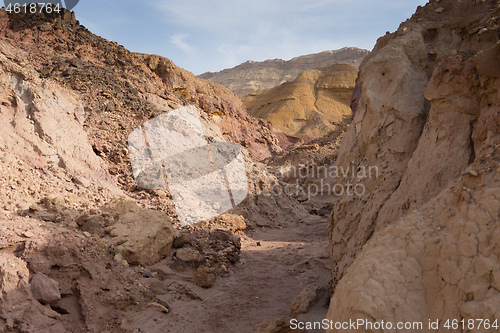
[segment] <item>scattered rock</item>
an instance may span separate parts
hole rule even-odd
[[[148,303],[148,305],[149,307],[157,310],[164,313],[168,313],[169,311],[170,310],[166,307],[160,304],[155,302],[150,302],[152,303]]]
[[[90,216],[88,214],[85,214],[81,215],[81,216],[77,218],[76,223],[80,226],[81,226],[90,219]]]
[[[176,251],[176,257],[181,260],[187,263],[191,263],[199,261],[201,259],[201,255],[199,251],[195,249],[191,248],[181,248]]]
[[[44,304],[49,304],[56,307],[61,299],[61,297],[59,286],[59,282],[56,281],[41,273],[36,273],[33,277],[31,281],[31,290],[34,298]]]
[[[73,182],[76,184],[80,185],[86,188],[88,188],[90,187],[92,183],[87,179],[83,177],[79,176],[77,176],[73,178]]]
[[[319,145],[317,144],[312,144],[310,145],[301,145],[294,148],[294,150],[311,150],[315,151],[319,150]]]
[[[307,313],[314,304],[318,301],[320,290],[320,288],[313,283],[307,286],[302,290],[300,294],[295,297],[293,301],[291,306],[291,310],[292,316],[296,317],[299,314],[303,313]]]
[[[27,203],[23,202],[19,203],[18,202],[17,206],[21,212],[24,211],[26,211],[30,209],[31,205]]]
[[[117,249],[129,264],[148,266],[156,263],[168,255],[173,241],[174,234],[171,220],[165,213],[142,208],[132,201],[124,199],[118,199],[102,208],[102,211],[108,212],[112,212],[112,215],[118,214],[118,221],[113,225],[118,235],[112,239],[117,245]]]
[[[185,245],[191,245],[192,239],[193,238],[189,235],[187,234],[182,234],[174,239],[173,243],[173,247],[176,248],[180,248]]]
[[[497,0],[473,1],[440,0],[440,9],[434,0],[422,7],[394,33],[380,38],[372,53],[366,57],[360,70],[358,83],[361,92],[353,120],[345,135],[334,166],[376,167],[382,177],[367,177],[360,182],[356,176],[338,176],[337,183],[357,182],[368,191],[357,199],[344,194],[334,199],[329,231],[334,293],[331,299],[327,319],[337,322],[359,318],[369,318],[373,321],[427,321],[429,315],[442,323],[452,316],[458,318],[498,317],[500,293],[492,284],[494,273],[500,271],[498,237],[500,182],[499,166],[500,112],[499,73],[500,39],[497,33],[499,9]],[[457,31],[461,31],[459,39],[451,38]],[[495,30],[478,35],[482,29]]]
[[[253,333],[291,333],[304,332],[300,330],[292,330],[289,324],[291,320],[284,317],[278,319],[273,319],[267,320],[258,325],[253,331]]]
[[[32,231],[27,230],[29,231],[24,232],[22,235],[27,238],[31,238],[36,236],[35,235]]]
[[[210,288],[214,285],[217,276],[214,268],[210,267],[199,267],[196,271],[195,280],[196,284],[201,287],[206,288]]]
[[[104,234],[104,232],[101,227],[99,222],[95,220],[89,219],[91,220],[88,220],[79,228],[83,231],[89,232],[91,234],[95,234],[101,236],[105,235]]]
[[[234,214],[226,213],[215,219],[213,223],[211,223],[212,228],[217,229],[228,231],[233,234],[239,231],[242,231],[246,229],[246,225],[244,217],[239,215]]]
[[[115,103],[111,102],[107,104],[106,111],[110,112],[114,112],[115,110]]]
[[[122,257],[121,253],[117,253],[114,257],[114,260],[119,263],[121,263],[123,260],[123,255]]]

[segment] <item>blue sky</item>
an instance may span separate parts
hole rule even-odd
[[[345,46],[354,46],[371,50],[377,39],[388,31],[394,32],[401,22],[409,18],[415,11],[418,5],[423,5],[428,1],[418,0],[233,0],[145,0],[141,1],[123,0],[81,0],[74,10],[81,23],[94,33],[110,40],[114,40],[135,52],[158,54],[169,58],[181,67],[198,74],[208,71],[217,71],[235,66],[248,60],[258,61],[279,58],[287,60],[296,56],[341,48]]]

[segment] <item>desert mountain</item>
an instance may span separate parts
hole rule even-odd
[[[327,66],[330,66],[338,63],[351,64],[357,67],[361,61],[368,53],[369,51],[353,47],[346,47],[339,50],[331,51],[325,51],[320,53],[302,56],[297,57],[287,61],[279,59],[268,60],[261,62],[248,61],[233,68],[214,73],[208,72],[201,75],[198,77],[219,83],[240,96],[275,87],[285,82],[294,80],[304,71]]]
[[[394,33],[382,37],[360,66],[359,93],[354,96],[357,101],[354,119],[340,145],[336,166],[346,168],[353,166],[356,170],[348,175],[339,175],[338,184],[350,183],[365,194],[361,196],[343,194],[334,199],[330,227],[331,255],[334,281],[337,285],[330,306],[329,319],[338,322],[361,319],[377,322],[421,322],[424,326],[407,331],[427,331],[429,321],[441,323],[432,331],[447,332],[446,322],[481,319],[500,325],[500,242],[499,232],[500,214],[500,2],[496,0],[474,1],[435,0],[422,7]],[[363,168],[378,168],[378,174],[363,173]],[[497,331],[499,327],[481,328],[476,330]],[[333,327],[327,332],[341,332]]]
[[[274,128],[288,135],[307,138],[317,138],[325,135],[336,128],[340,122],[351,116],[350,102],[358,72],[357,68],[351,65],[343,64],[339,64],[331,66],[319,68],[302,72],[297,79],[273,88],[244,96],[242,99],[250,115],[270,121]]]

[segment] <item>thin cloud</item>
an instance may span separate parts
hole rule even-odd
[[[190,56],[194,55],[195,51],[195,48],[188,43],[187,41],[189,37],[189,34],[185,33],[176,33],[170,37],[170,41],[174,46],[183,51],[188,55]]]

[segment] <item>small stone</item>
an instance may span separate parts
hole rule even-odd
[[[201,256],[200,252],[192,248],[182,248],[178,250],[177,249],[176,256],[177,258],[187,263],[199,261],[201,258]]]
[[[482,28],[482,29],[478,31],[478,35],[481,35],[489,31],[488,30],[487,28]]]
[[[172,246],[175,248],[180,248],[184,245],[190,245],[192,240],[190,236],[186,234],[184,234],[175,238]]]
[[[91,219],[90,219],[86,222],[80,227],[82,231],[84,231],[88,232],[92,234],[104,235],[104,232],[101,227],[99,222]]]
[[[26,211],[30,209],[30,204],[22,202],[20,203],[18,203],[17,206],[21,211]]]
[[[31,204],[29,207],[29,210],[33,212],[37,212],[42,210],[42,209],[39,205],[35,204]]]
[[[80,185],[86,188],[89,188],[91,186],[91,182],[85,178],[80,176],[77,176],[73,178],[73,182],[78,185]]]
[[[119,263],[123,261],[123,255],[122,257],[121,253],[119,253],[114,256],[114,260]]]
[[[436,9],[435,12],[438,13],[442,13],[444,10],[444,8],[442,7],[440,7]]]
[[[117,229],[112,229],[109,234],[110,234],[111,237],[116,237],[118,236],[118,232]]]
[[[285,333],[293,332],[302,333],[306,331],[302,330],[292,330],[290,327],[290,319],[283,317],[279,319],[270,319],[263,322],[258,325],[251,333],[276,333],[274,332]]]
[[[35,234],[31,231],[27,231],[22,234],[22,235],[27,238],[31,238],[35,236]]]
[[[216,280],[216,276],[215,269],[211,267],[199,267],[196,271],[195,280],[196,284],[201,287],[206,288],[211,288],[214,284]]]
[[[156,193],[156,195],[160,198],[165,199],[163,198],[167,198],[167,195],[165,191],[163,190],[157,190]]]
[[[91,234],[89,232],[86,231],[82,233],[87,237],[91,237]]]
[[[85,214],[81,215],[81,216],[77,218],[76,223],[80,226],[81,226],[90,219],[90,216],[88,214]]]
[[[168,313],[169,311],[170,310],[166,307],[158,303],[154,302],[150,303],[149,302],[148,306],[159,311],[164,313]]]
[[[157,297],[155,298],[155,302],[165,307],[170,310],[170,308],[169,304],[165,301]]]
[[[111,102],[107,104],[106,111],[110,112],[114,112],[115,110],[115,104],[112,102]]]
[[[474,170],[470,170],[469,172],[472,176],[476,177],[480,174],[478,172]]]
[[[33,297],[44,304],[57,305],[61,298],[58,282],[41,273],[36,273],[31,281],[31,288]]]
[[[291,314],[295,317],[299,314],[303,313],[307,313],[314,304],[318,301],[320,290],[314,283],[304,288],[300,294],[296,296],[291,306]]]

